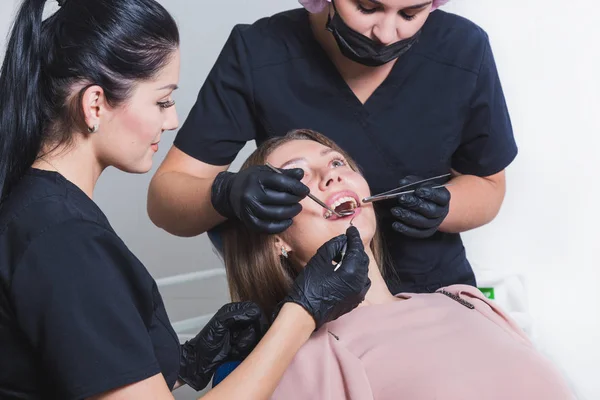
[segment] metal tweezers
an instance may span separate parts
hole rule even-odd
[[[397,197],[401,195],[406,194],[412,193],[417,189],[408,190],[403,192],[402,190],[414,185],[450,176],[451,174],[449,173],[425,179],[402,186],[385,192],[362,199],[362,203],[367,203],[379,201]],[[434,186],[431,188],[439,188],[449,186],[452,184],[443,184],[441,185]]]

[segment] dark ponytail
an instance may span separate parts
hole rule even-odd
[[[6,195],[7,191],[33,162],[40,149],[42,139],[43,121],[40,93],[41,59],[42,46],[41,41],[42,22],[45,0],[26,0],[22,4],[18,13],[8,42],[5,56],[0,73],[0,201]]]
[[[73,132],[87,132],[80,101],[88,85],[100,85],[110,105],[115,107],[127,100],[135,83],[151,79],[168,63],[179,44],[179,35],[176,23],[167,11],[154,0],[69,0],[55,13],[45,20],[41,20],[46,0],[23,0],[11,31],[0,75],[0,205],[47,145],[58,146],[71,143]]]

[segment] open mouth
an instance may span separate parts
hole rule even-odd
[[[356,208],[360,207],[358,200],[358,196],[354,193],[350,192],[346,192],[340,195],[335,195],[327,202],[328,206],[336,212],[344,216],[349,216],[354,214]],[[327,220],[332,217],[338,217],[328,210],[325,210],[324,216]]]

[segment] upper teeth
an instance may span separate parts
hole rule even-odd
[[[334,209],[339,206],[343,204],[343,203],[350,202],[352,208],[355,208],[357,204],[356,200],[352,197],[342,197],[332,204],[331,205],[330,207]]]

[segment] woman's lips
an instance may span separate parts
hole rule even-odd
[[[332,215],[327,218],[327,217],[325,218],[329,220],[330,221],[332,221],[344,219],[354,218],[360,214],[362,210],[359,208],[355,208],[353,211],[353,213],[348,215],[339,217],[334,214],[330,214]],[[326,210],[326,214],[329,214],[329,211]]]
[[[353,202],[351,208],[354,212],[346,216],[339,217],[332,213],[328,210],[324,209],[323,216],[327,219],[336,219],[345,218],[354,215],[360,206],[360,202],[359,197],[355,192],[348,190],[344,190],[336,193],[330,196],[325,202],[330,209],[335,210],[335,208],[347,202]]]

